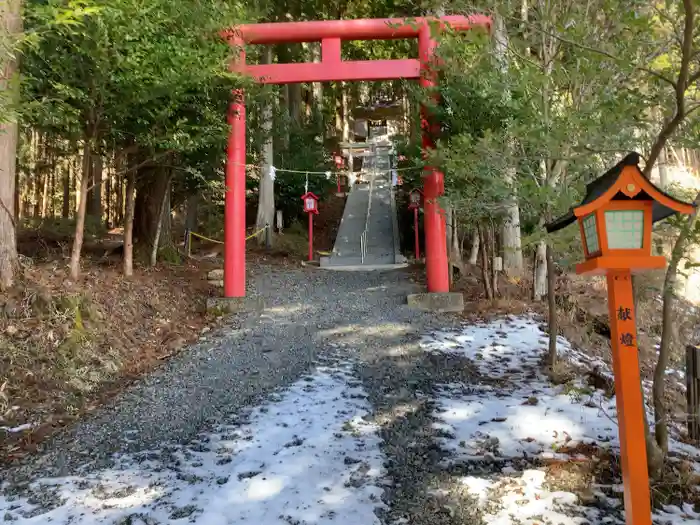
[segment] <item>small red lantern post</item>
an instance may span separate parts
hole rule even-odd
[[[693,212],[694,206],[678,200],[668,195],[651,183],[638,168],[639,157],[638,153],[631,153],[609,171],[588,185],[586,195],[582,203],[546,226],[547,232],[554,232],[578,221],[583,242],[585,261],[577,265],[577,274],[604,274],[607,278],[611,342],[619,429],[626,523],[630,525],[651,525],[651,507],[644,428],[644,405],[640,383],[638,348],[632,281],[632,273],[666,267],[666,257],[651,255],[652,241],[652,224],[678,213],[689,214]]]
[[[340,194],[341,192],[340,174],[339,173],[342,169],[344,165],[344,160],[342,156],[338,154],[337,153],[334,157],[337,172],[336,175],[337,189],[337,193]]]
[[[409,209],[412,209],[414,212],[414,224],[415,246],[415,257],[417,261],[420,257],[419,234],[419,227],[418,216],[419,208],[421,207],[423,198],[423,191],[417,188],[411,191],[409,195]]]
[[[313,261],[313,215],[318,213],[318,202],[319,198],[311,192],[306,192],[301,198],[303,202],[303,211],[308,214],[309,246],[308,260]]]

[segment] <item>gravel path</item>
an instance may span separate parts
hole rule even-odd
[[[380,429],[388,474],[393,483],[386,489],[384,500],[389,504],[382,521],[389,524],[432,525],[458,525],[481,523],[478,510],[451,471],[443,462],[448,453],[439,446],[440,432],[433,427],[435,408],[432,395],[436,383],[450,383],[473,384],[479,380],[479,376],[470,360],[455,356],[426,353],[412,343],[389,355],[365,355],[358,372],[375,408],[374,421]],[[441,326],[449,325],[450,318],[443,317]]]
[[[561,491],[586,492],[592,474],[565,468],[553,479],[537,460],[509,452],[508,460],[496,461],[488,431],[501,436],[495,446],[546,446],[554,434],[544,423],[554,398],[560,405],[547,424],[577,432],[601,434],[592,416],[583,417],[565,394],[558,395],[538,373],[544,337],[529,321],[508,319],[491,326],[461,323],[459,317],[416,312],[406,307],[406,295],[417,290],[409,270],[378,273],[332,272],[312,269],[284,270],[255,265],[248,294],[265,297],[264,313],[234,316],[224,328],[205,335],[200,343],[177,355],[100,410],[53,439],[30,463],[0,474],[0,517],[7,521],[85,525],[160,525],[181,519],[200,525],[225,524],[335,525],[349,523],[372,525],[473,525],[510,512],[509,501],[530,489],[533,509],[516,508],[537,516],[543,504],[558,508]],[[476,419],[462,416],[489,405],[495,413],[515,407],[520,415],[541,410],[529,420],[541,422],[520,439],[524,423],[482,414]],[[566,494],[571,512],[551,514],[566,524],[585,510],[594,519],[601,513],[595,508],[576,506],[574,494]],[[543,445],[530,435],[545,435]]]
[[[420,331],[436,323],[445,324],[445,318],[409,310],[405,304],[406,295],[416,290],[405,271],[360,273],[350,272],[329,272],[311,269],[282,270],[261,266],[251,268],[250,294],[264,296],[266,308],[262,315],[250,314],[233,317],[226,328],[206,335],[200,343],[181,353],[128,389],[107,406],[49,441],[29,464],[3,473],[4,479],[13,481],[71,475],[87,464],[92,468],[103,468],[111,464],[115,453],[147,450],[167,441],[186,442],[207,426],[244,407],[257,404],[269,393],[296,380],[316,364],[333,359],[340,353],[370,361],[406,354],[408,348],[415,348]]]

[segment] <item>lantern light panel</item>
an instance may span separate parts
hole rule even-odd
[[[305,207],[307,211],[314,210],[315,208],[315,199],[314,199],[311,197],[307,197],[305,201],[306,205]]]
[[[586,247],[589,254],[593,254],[599,252],[600,248],[597,230],[597,222],[595,213],[593,213],[584,218],[583,223],[584,234],[585,236]]]
[[[641,249],[643,245],[644,223],[644,211],[640,210],[609,210],[605,212],[605,224],[607,235],[609,249]]]

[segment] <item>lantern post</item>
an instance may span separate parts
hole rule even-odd
[[[409,209],[412,209],[414,213],[414,227],[415,249],[415,259],[420,260],[420,250],[419,227],[418,214],[420,206],[421,208],[423,197],[423,192],[417,188],[411,191],[409,195]]]
[[[587,193],[582,203],[545,227],[549,233],[557,231],[577,221],[581,232],[585,261],[576,266],[577,273],[587,275],[606,275],[612,351],[624,492],[624,505],[627,525],[651,525],[651,507],[644,426],[644,402],[641,388],[635,308],[633,298],[632,273],[664,268],[666,264],[665,256],[651,256],[652,224],[678,213],[689,214],[693,212],[693,205],[675,199],[651,183],[638,168],[639,158],[638,153],[630,153],[614,167],[587,186]]]
[[[301,198],[303,202],[303,211],[308,214],[309,247],[308,256],[308,261],[313,261],[313,216],[318,214],[318,197],[311,192],[306,192]]]
[[[341,194],[340,171],[344,165],[343,157],[339,154],[334,155],[334,159],[336,167],[336,176],[337,190],[337,194]]]

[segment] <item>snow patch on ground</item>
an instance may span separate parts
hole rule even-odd
[[[436,331],[421,338],[421,346],[429,351],[460,354],[475,361],[481,374],[490,378],[526,379],[535,377],[543,351],[547,344],[547,335],[540,330],[535,322],[529,319],[513,318],[482,325],[466,325],[461,332]]]
[[[30,423],[26,423],[15,427],[0,426],[0,431],[3,431],[9,433],[17,433],[33,429],[34,425]]]
[[[75,477],[42,480],[33,484],[29,494],[5,494],[0,497],[0,517],[17,524],[52,523],[78,525],[106,523],[123,525],[177,523],[197,523],[203,525],[281,525],[380,524],[374,512],[382,506],[380,480],[384,473],[376,426],[365,419],[370,409],[365,393],[347,368],[321,368],[313,375],[298,381],[271,402],[262,405],[184,446],[169,446],[150,452],[118,457],[115,468]]]
[[[490,525],[532,525],[545,524],[568,525],[586,525],[599,522],[599,509],[588,509],[579,505],[577,496],[569,492],[557,491],[551,492],[544,488],[545,472],[533,469],[523,471],[521,476],[504,476],[496,481],[484,483],[484,478],[470,476],[463,478],[462,483],[468,487],[470,494],[478,498],[479,505],[484,509],[482,520]]]
[[[464,395],[455,385],[441,385],[437,398],[436,425],[446,437],[442,447],[452,452],[454,457],[460,460],[481,458],[486,455],[492,458],[509,459],[538,457],[542,458],[567,457],[556,452],[561,447],[571,448],[582,443],[606,446],[617,443],[617,425],[606,417],[602,417],[598,403],[603,405],[604,410],[615,413],[615,407],[598,392],[592,393],[586,403],[582,404],[563,392],[561,388],[552,388],[537,384],[530,387],[520,388],[507,394],[488,388]]]
[[[472,360],[484,378],[496,382],[493,386],[454,384],[437,385],[435,391],[435,427],[439,434],[442,448],[450,452],[449,462],[492,464],[494,472],[488,476],[465,476],[461,480],[483,513],[483,522],[492,525],[551,523],[565,525],[621,523],[619,516],[610,516],[611,510],[620,507],[621,501],[596,490],[593,496],[609,510],[584,505],[572,492],[550,491],[545,481],[546,471],[535,466],[537,460],[576,460],[575,446],[582,444],[592,444],[599,448],[619,448],[615,401],[581,383],[554,386],[540,373],[541,361],[547,350],[547,335],[532,318],[510,318],[477,325],[467,325],[459,332],[436,331],[422,338],[421,345],[426,351],[459,354]],[[700,525],[700,516],[688,504],[683,508],[668,506],[654,515],[654,522],[667,525],[686,524]],[[613,375],[603,362],[587,363],[585,354],[576,350],[563,338],[558,338],[558,354],[588,368],[596,366],[605,374]],[[673,440],[671,450],[680,451],[700,469],[700,450]],[[523,460],[532,467],[522,470]]]

